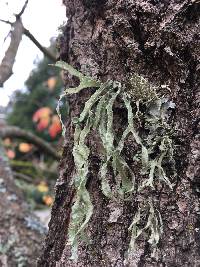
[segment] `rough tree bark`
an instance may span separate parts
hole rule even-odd
[[[0,140],[0,215],[0,266],[4,267],[13,266],[35,266],[36,260],[39,254],[40,249],[40,245],[44,236],[46,232],[46,228],[43,226],[39,220],[34,214],[30,212],[29,208],[22,194],[15,185],[13,175],[9,165],[9,163]]]
[[[163,219],[164,227],[164,232],[158,247],[157,256],[153,257],[148,243],[142,239],[138,240],[138,248],[127,261],[125,256],[130,239],[130,235],[127,230],[136,211],[136,204],[134,200],[129,204],[121,202],[117,204],[103,196],[97,174],[99,169],[98,147],[94,147],[93,136],[88,140],[92,150],[90,158],[90,171],[88,187],[94,207],[94,212],[87,231],[91,240],[90,244],[81,243],[79,247],[79,258],[77,263],[71,262],[67,234],[70,217],[71,207],[74,201],[74,189],[71,182],[75,171],[72,153],[74,129],[70,119],[79,114],[84,102],[88,97],[87,90],[69,98],[71,111],[66,123],[67,130],[65,140],[63,157],[60,167],[60,176],[56,185],[56,195],[46,242],[38,266],[130,266],[200,266],[199,213],[199,198],[196,192],[199,186],[200,165],[199,140],[199,101],[200,93],[199,89],[200,53],[199,34],[200,20],[200,6],[198,1],[174,0],[170,1],[166,0],[107,0],[102,1],[94,0],[64,0],[68,21],[60,41],[60,58],[79,69],[82,73],[97,77],[103,81],[110,79],[123,81],[128,74],[136,72],[145,77],[154,85],[168,84],[171,90],[170,96],[177,105],[173,116],[174,125],[176,129],[175,144],[175,157],[177,173],[176,184],[172,193],[166,186],[162,191],[153,193]],[[75,85],[77,81],[66,76],[66,85]],[[116,210],[120,212],[116,220],[112,220],[111,216]],[[129,150],[134,150],[134,146],[130,143]],[[119,122],[123,124],[123,117]]]

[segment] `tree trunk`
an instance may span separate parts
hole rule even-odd
[[[142,197],[147,198],[151,195],[155,204],[161,215],[163,223],[163,233],[154,254],[146,236],[138,238],[135,250],[127,256],[131,236],[128,229],[137,211],[139,200],[137,193],[131,201],[115,201],[104,196],[101,190],[101,182],[98,175],[100,162],[99,153],[99,141],[94,134],[88,137],[88,143],[91,149],[89,173],[87,187],[94,207],[93,214],[86,231],[90,239],[89,243],[79,241],[78,261],[74,262],[70,258],[71,253],[68,241],[68,230],[72,205],[75,200],[76,193],[72,182],[75,172],[74,160],[72,155],[74,127],[71,119],[80,114],[89,95],[89,90],[84,90],[78,94],[68,97],[70,106],[70,115],[67,119],[63,158],[60,167],[60,176],[57,182],[55,202],[52,209],[52,215],[45,244],[38,266],[92,266],[173,266],[200,266],[199,215],[199,206],[198,191],[200,170],[199,135],[199,92],[200,50],[198,34],[200,25],[200,6],[198,1],[140,0],[136,1],[128,0],[81,0],[64,0],[67,12],[68,22],[59,43],[60,47],[60,58],[70,64],[81,72],[92,77],[97,77],[104,82],[109,79],[124,82],[131,74],[136,73],[143,76],[152,84],[157,86],[166,85],[170,88],[170,98],[176,105],[170,119],[175,132],[173,139],[175,166],[177,174],[173,181],[173,191],[166,186],[146,191]],[[114,115],[115,127],[120,131],[126,120],[126,113],[115,107],[116,111]],[[127,151],[125,153],[126,159],[131,152],[134,156],[137,146],[131,142],[126,144]],[[77,85],[76,79],[70,79],[66,74],[65,81],[67,86]],[[140,172],[136,166],[135,171],[137,184],[142,179]]]
[[[4,267],[35,266],[39,253],[41,243],[45,233],[46,233],[46,229],[35,215],[31,213],[28,207],[22,194],[15,185],[12,172],[8,163],[8,159],[5,155],[3,147],[0,139],[0,266]]]

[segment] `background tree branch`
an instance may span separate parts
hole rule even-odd
[[[46,48],[42,46],[39,42],[30,32],[30,31],[25,28],[21,20],[21,15],[23,14],[28,3],[28,0],[27,0],[24,5],[21,11],[16,15],[16,21],[13,23],[9,21],[0,19],[0,21],[9,24],[14,28],[11,32],[11,39],[10,44],[0,65],[0,87],[2,87],[5,82],[9,79],[12,74],[12,70],[15,60],[16,55],[22,38],[23,33],[24,34],[39,48],[41,52],[53,62],[56,62],[56,57]]]
[[[28,0],[26,0],[21,10],[17,15],[16,13],[16,18],[20,18],[24,12],[28,4]]]
[[[61,156],[53,149],[51,145],[46,142],[42,139],[32,133],[21,129],[15,126],[5,126],[7,127],[0,128],[0,138],[4,138],[8,137],[13,138],[19,138],[25,140],[30,143],[35,145],[45,152],[50,155],[57,160],[60,160]]]
[[[29,30],[27,30],[24,26],[23,31],[23,33],[37,46],[44,55],[48,57],[51,61],[55,62],[57,61],[55,56],[46,48],[40,44],[38,40],[32,35],[34,34],[31,34]]]
[[[21,43],[22,35],[24,30],[22,22],[20,18],[13,23],[13,30],[11,33],[11,39],[10,44],[1,63],[0,68],[0,86],[2,87],[4,83],[5,82],[9,79],[13,72],[12,71],[13,66],[15,61],[15,58],[19,47],[20,41]]]
[[[33,183],[33,179],[27,175],[25,174],[13,171],[12,172],[14,177],[15,177],[29,183]]]

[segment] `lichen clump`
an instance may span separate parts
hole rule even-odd
[[[77,260],[77,253],[79,240],[84,238],[84,231],[88,224],[93,213],[93,207],[89,193],[86,187],[89,169],[89,164],[90,148],[85,142],[90,132],[95,129],[99,136],[103,147],[103,154],[99,155],[102,161],[100,166],[99,175],[102,191],[105,196],[114,200],[132,201],[135,195],[140,195],[148,188],[155,189],[155,183],[165,184],[169,189],[173,189],[173,184],[167,175],[164,167],[167,161],[173,162],[173,151],[172,130],[168,122],[168,118],[170,115],[169,109],[174,108],[174,104],[165,97],[157,95],[156,88],[151,86],[144,78],[136,74],[131,77],[128,86],[123,85],[117,81],[108,81],[104,83],[83,75],[76,70],[71,66],[63,62],[57,62],[56,66],[66,70],[72,75],[76,76],[80,79],[80,83],[79,87],[66,89],[60,100],[65,95],[77,93],[86,88],[96,87],[96,90],[85,103],[85,106],[79,117],[73,119],[75,129],[74,136],[74,144],[73,153],[76,170],[76,174],[74,178],[74,184],[76,188],[76,198],[72,210],[71,219],[68,231],[69,241],[72,248],[72,258]],[[135,248],[135,243],[142,234],[149,235],[148,241],[154,249],[157,245],[163,230],[162,219],[159,212],[154,205],[151,193],[147,198],[143,199],[143,203],[139,203],[137,211],[129,228],[131,233],[130,252]],[[137,161],[141,167],[140,175],[144,177],[141,181],[136,181],[136,176],[133,169],[128,163],[122,152],[125,146],[126,139],[131,137],[139,148],[137,153],[133,157],[133,161]],[[124,129],[120,139],[115,132],[114,127],[114,105],[119,98],[127,115],[127,124]],[[142,121],[146,129],[141,135],[137,128],[138,121]],[[115,185],[111,186],[108,178],[111,168],[115,178]],[[147,218],[146,225],[142,227],[138,227],[145,224],[141,220],[141,218]],[[61,119],[58,102],[57,110]],[[65,131],[64,124],[62,123],[64,132]]]
[[[127,91],[134,101],[142,101],[140,102],[150,101],[158,98],[156,91],[156,87],[152,86],[146,79],[136,73],[132,75],[128,81]]]

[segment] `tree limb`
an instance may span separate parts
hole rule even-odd
[[[26,0],[21,10],[18,14],[15,15],[17,19],[21,17],[25,10],[27,6],[28,2],[28,0]]]
[[[19,45],[21,41],[23,32],[24,30],[23,25],[21,19],[17,19],[13,25],[13,30],[11,33],[11,41],[9,46],[1,63],[0,68],[0,86],[2,87],[4,83],[5,82],[9,79],[12,74],[12,68],[15,61],[15,59]]]
[[[24,11],[28,2],[29,1],[26,1],[20,13],[16,15],[16,20],[13,24],[12,22],[0,19],[0,21],[9,24],[13,27],[13,29],[11,33],[11,39],[10,44],[0,65],[0,87],[2,87],[5,82],[9,79],[13,72],[12,71],[13,66],[15,61],[15,59],[20,42],[21,42],[22,36],[24,34],[39,48],[42,53],[52,61],[55,63],[56,62],[56,58],[47,48],[43,47],[35,37],[31,34],[29,30],[28,30],[24,27],[20,18]]]
[[[11,25],[12,27],[14,23],[7,20],[0,19],[0,23],[1,22]]]
[[[11,39],[10,44],[1,63],[0,68],[0,86],[2,87],[4,83],[5,82],[9,79],[12,74],[12,70],[13,66],[20,42],[21,42],[22,36],[24,32],[24,28],[20,17],[21,17],[25,10],[27,6],[28,2],[28,0],[26,0],[21,10],[18,14],[14,15],[16,16],[16,20],[15,22],[11,24],[13,26],[13,30],[11,33]],[[10,23],[8,22],[8,21],[3,21],[6,23]]]
[[[29,183],[33,183],[33,179],[29,176],[22,173],[17,173],[19,172],[12,171],[12,172],[14,176],[15,177],[19,179],[25,180],[24,181]]]
[[[60,160],[61,156],[52,148],[50,144],[38,137],[32,133],[21,129],[19,127],[13,126],[5,126],[7,127],[0,128],[0,137],[3,138],[9,137],[12,138],[19,138],[25,140],[30,143],[35,145],[38,147],[39,147],[45,152],[50,155],[57,160]]]
[[[54,62],[56,62],[57,61],[55,56],[47,49],[41,45],[37,39],[31,34],[29,30],[27,30],[24,26],[23,31],[23,33],[39,48],[41,52],[51,60]]]

